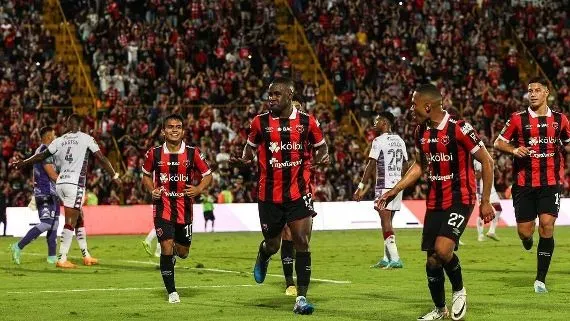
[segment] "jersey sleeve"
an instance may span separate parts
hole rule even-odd
[[[468,123],[463,121],[459,121],[456,131],[457,142],[461,145],[472,154],[476,153],[480,149],[483,144],[479,138],[473,127]]]
[[[247,144],[248,144],[254,148],[258,146],[261,141],[262,138],[261,133],[261,125],[259,116],[256,116],[252,121],[250,125],[250,130],[248,135]]]
[[[56,153],[60,148],[62,138],[60,136],[52,141],[48,147],[48,150],[52,155]]]
[[[50,164],[55,165],[55,161],[53,155],[49,156],[49,157],[42,161],[42,164]],[[37,150],[36,154],[38,154],[43,153],[47,148],[48,150],[48,146],[44,145],[43,145]]]
[[[87,136],[87,146],[89,150],[93,153],[94,153],[100,150],[100,148],[96,141],[95,140],[92,136]]]
[[[378,160],[381,150],[381,142],[379,138],[375,138],[372,143],[371,148],[369,155],[369,159],[370,158],[377,160]]]
[[[325,141],[323,133],[319,126],[319,124],[317,120],[316,120],[313,115],[309,116],[309,129],[308,127],[309,133],[308,138],[310,143],[315,147],[318,147],[326,143],[325,142]]]
[[[562,114],[562,121],[561,119],[562,124],[560,124],[561,128],[560,135],[560,139],[563,144],[566,145],[570,142],[570,124],[568,119],[566,115]]]
[[[143,165],[141,169],[144,174],[150,176],[151,176],[153,171],[154,171],[154,155],[153,148],[150,148],[146,153],[144,157],[144,161]]]
[[[510,142],[511,139],[518,129],[520,120],[520,117],[516,114],[512,114],[510,118],[505,125],[505,126],[500,133],[498,137],[500,139],[501,139],[506,142]]]
[[[206,176],[210,174],[211,174],[211,170],[205,160],[205,155],[196,147],[194,150],[194,165],[198,170],[201,173],[202,177]]]

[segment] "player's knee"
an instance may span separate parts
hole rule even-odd
[[[520,239],[523,240],[532,237],[534,230],[533,228],[519,228],[517,231]]]
[[[539,225],[539,233],[540,237],[547,238],[549,238],[553,236],[554,226],[553,224],[546,224],[544,225]]]
[[[434,251],[432,254],[427,257],[426,265],[430,268],[435,268],[441,265],[437,257],[437,255]]]
[[[436,259],[438,260],[439,264],[442,264],[446,262],[450,261],[453,256],[453,251],[450,251],[446,248],[436,247],[435,252],[434,254]]]
[[[52,226],[53,225],[43,222],[39,223],[41,224],[36,225],[36,228],[43,233],[43,232],[50,231]]]
[[[309,244],[308,237],[306,236],[304,237],[293,237],[293,243],[294,247],[297,252],[308,252],[309,250]]]

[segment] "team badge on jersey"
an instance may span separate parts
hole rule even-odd
[[[447,136],[444,136],[441,138],[441,142],[444,146],[448,144],[449,144],[450,141],[449,136],[445,135]]]
[[[297,125],[295,128],[296,130],[299,134],[303,133],[304,129],[304,126],[302,125]]]

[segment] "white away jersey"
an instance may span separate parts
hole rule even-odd
[[[490,201],[492,204],[495,203],[499,203],[500,199],[497,193],[493,182],[492,187],[491,185]],[[483,185],[483,182],[482,178],[477,181],[477,197],[480,201],[481,199]],[[474,158],[474,170],[477,171],[482,172],[482,164]]]
[[[69,132],[60,137],[56,138],[48,147],[49,152],[53,155],[59,168],[59,175],[56,184],[74,184],[85,188],[89,154],[101,150],[93,137],[82,132]]]
[[[401,178],[403,162],[408,160],[408,157],[405,143],[401,137],[393,133],[384,133],[373,140],[369,158],[372,158],[376,160],[377,177],[375,190],[392,188]]]

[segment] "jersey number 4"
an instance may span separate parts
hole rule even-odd
[[[68,147],[66,154],[64,159],[70,163],[74,162],[73,161],[73,156],[71,154],[71,147]]]

